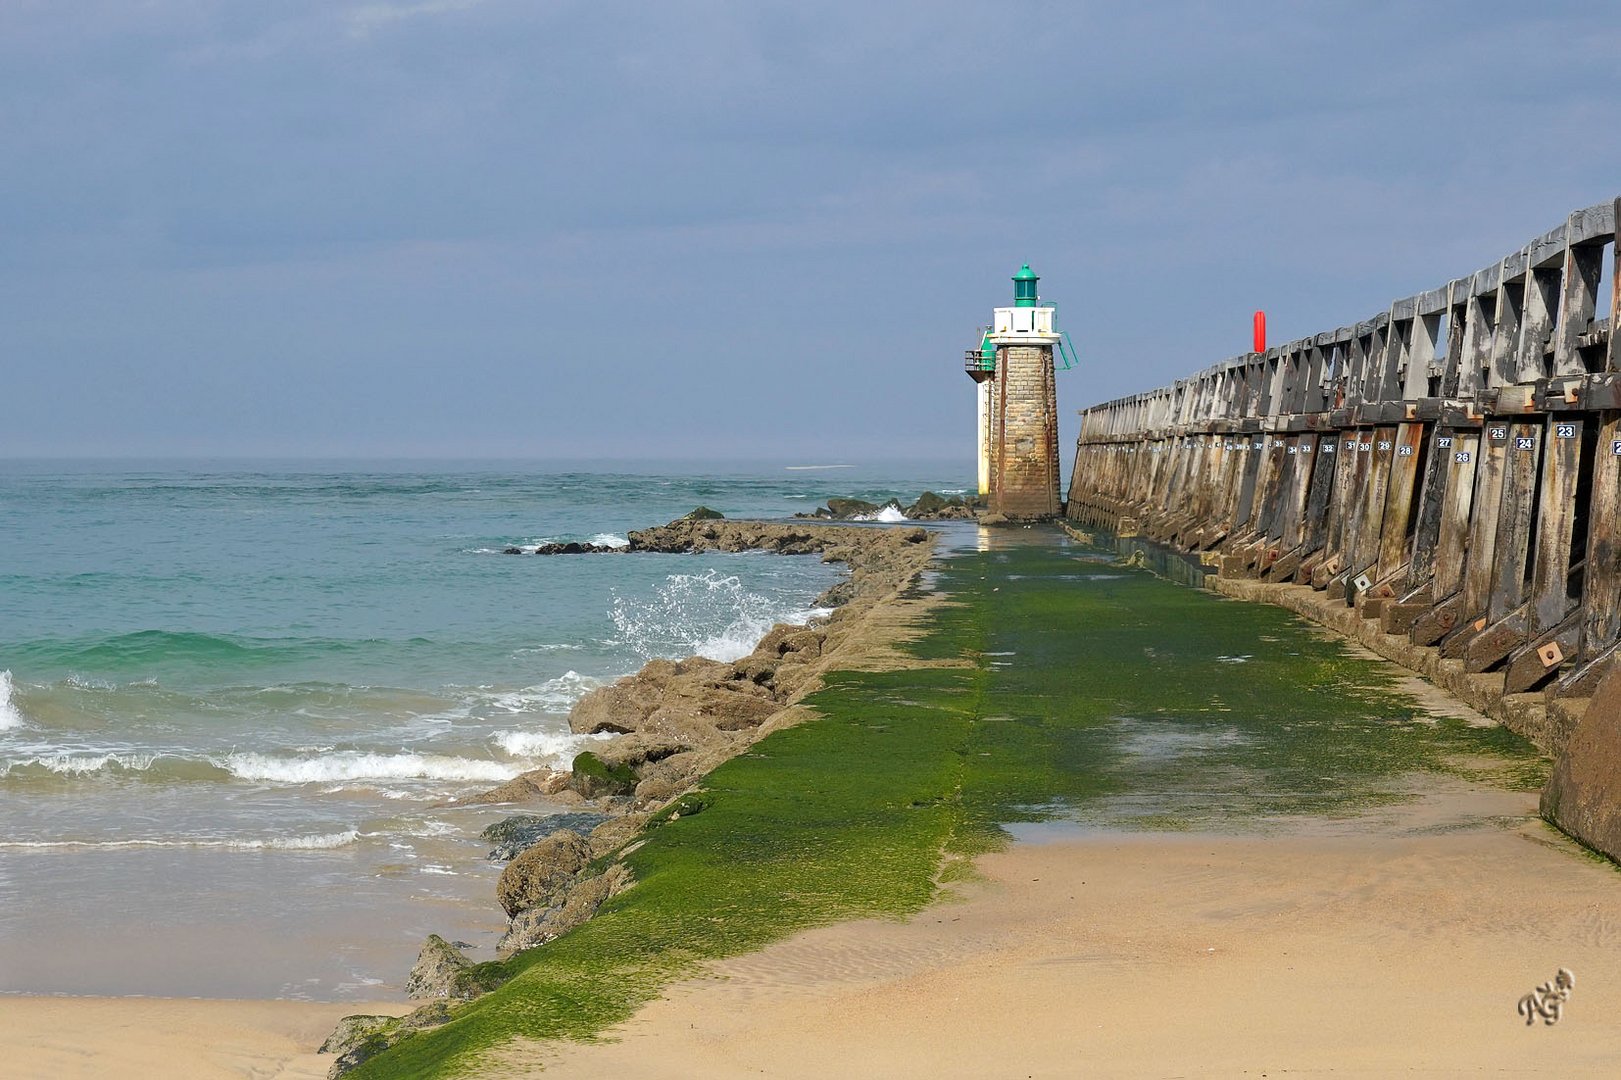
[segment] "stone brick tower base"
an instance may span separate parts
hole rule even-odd
[[[989,509],[1014,520],[1044,521],[1060,516],[1058,430],[1052,345],[999,345],[994,380],[991,391],[989,435],[991,439]]]

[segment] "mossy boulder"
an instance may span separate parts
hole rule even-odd
[[[586,798],[627,794],[634,790],[638,780],[636,770],[627,764],[610,765],[592,751],[585,751],[576,756],[571,767],[572,777],[569,786]]]
[[[615,863],[603,873],[574,884],[550,906],[523,911],[513,917],[508,931],[498,944],[498,951],[504,955],[520,952],[555,939],[589,920],[606,900],[630,885],[632,878],[629,869],[621,863]]]
[[[700,505],[678,520],[692,521],[697,520],[724,520],[723,514],[705,506]]]

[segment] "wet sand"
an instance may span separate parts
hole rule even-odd
[[[907,923],[869,921],[820,929],[714,968],[712,976],[680,984],[600,1044],[517,1048],[491,1076],[668,1078],[687,1077],[1065,1077],[1503,1075],[1614,1076],[1621,1052],[1621,877],[1533,819],[1534,797],[1456,786],[1395,810],[1352,821],[1307,823],[1284,835],[1091,834],[1021,844],[978,860],[984,878]],[[1560,1022],[1527,1026],[1516,1003],[1564,966],[1577,980]]]
[[[333,1057],[314,1053],[340,1017],[356,1012],[401,1014],[412,1007],[401,1003],[367,1004],[143,998],[40,997],[0,996],[0,1075],[17,1080],[201,1080],[253,1078],[257,1080],[324,1080]]]

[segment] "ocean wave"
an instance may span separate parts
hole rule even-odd
[[[291,783],[307,783],[343,781],[412,780],[500,782],[511,778],[519,771],[516,767],[496,761],[410,753],[388,754],[348,751],[317,756],[288,758],[256,753],[240,753],[229,755],[220,763],[237,779]]]
[[[84,778],[96,776],[121,776],[157,781],[218,780],[227,779],[227,770],[212,760],[151,752],[119,751],[61,751],[0,761],[0,778]]]
[[[602,681],[571,670],[537,685],[520,689],[498,691],[483,687],[467,702],[472,709],[491,708],[509,713],[547,713],[566,714],[578,700],[591,690],[603,685]]]
[[[66,840],[52,841],[0,841],[0,850],[121,850],[151,848],[196,848],[247,851],[277,850],[292,851],[330,850],[354,843],[359,839],[359,831],[351,829],[339,832],[275,838],[175,839],[138,839],[95,841]]]
[[[22,727],[26,721],[20,709],[13,701],[14,685],[12,673],[8,670],[0,670],[0,731],[10,730]]]
[[[585,744],[612,737],[608,735],[583,735],[566,732],[524,731],[496,731],[491,737],[501,750],[512,757],[532,760],[545,759],[560,764],[571,760]]]
[[[587,542],[597,546],[604,546],[620,548],[629,546],[629,540],[625,537],[612,533],[605,532],[593,535]]]
[[[586,647],[578,643],[568,643],[545,643],[538,645],[519,648],[512,652],[514,657],[559,651],[579,651]]]

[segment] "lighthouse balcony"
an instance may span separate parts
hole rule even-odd
[[[981,350],[975,349],[965,350],[965,372],[978,383],[994,376],[995,364],[994,357],[985,355]]]

